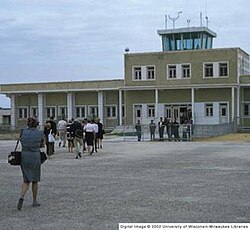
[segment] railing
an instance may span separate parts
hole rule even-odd
[[[196,138],[206,138],[215,136],[219,136],[227,134],[237,132],[237,127],[235,121],[230,123],[219,124],[213,125],[200,125],[184,124],[178,125],[164,126],[163,135],[161,134],[161,130],[157,126],[153,135],[150,131],[149,125],[141,125],[141,129],[136,130],[135,126],[120,126],[113,130],[112,134],[116,135],[118,140],[129,141],[191,141]],[[250,131],[250,124],[249,129]],[[250,123],[250,118],[249,121]]]

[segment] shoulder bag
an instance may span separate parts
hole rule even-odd
[[[8,156],[8,163],[11,165],[20,165],[21,163],[21,151],[17,151],[17,149],[20,139],[18,139],[15,147],[14,151],[11,152]]]

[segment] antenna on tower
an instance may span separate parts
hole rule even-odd
[[[203,25],[203,23],[202,12],[200,12],[200,27],[204,26]]]
[[[183,11],[179,11],[177,17],[170,17],[170,15],[168,15],[168,18],[173,21],[173,29],[175,29],[175,22],[178,18],[179,20],[180,15],[182,12]]]
[[[208,25],[209,19],[208,21],[208,16],[205,17],[206,21],[206,26],[208,29]]]
[[[167,29],[167,15],[165,15],[165,29]]]

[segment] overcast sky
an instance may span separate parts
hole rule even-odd
[[[250,31],[249,27],[250,17],[249,11],[250,5],[250,0],[191,0],[187,1],[181,0],[63,0],[0,0],[0,84],[8,83],[62,81],[117,79],[124,79],[124,65],[123,56],[125,47],[129,47],[131,53],[138,52],[161,51],[161,41],[156,31],[165,28],[164,14],[176,18],[178,10],[183,12],[175,24],[175,28],[187,26],[187,19],[191,20],[190,26],[200,26],[200,13],[202,11],[205,25],[205,15],[209,18],[208,24],[210,29],[217,33],[217,37],[214,42],[214,47],[239,47],[250,53]],[[8,106],[8,100],[0,96],[0,107]],[[168,19],[168,28],[172,28],[172,22]]]

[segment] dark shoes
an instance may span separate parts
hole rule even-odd
[[[34,207],[38,207],[42,205],[36,201],[34,201],[32,205]]]
[[[20,198],[17,205],[17,210],[19,210],[19,212],[22,208],[24,199],[22,198]],[[33,201],[32,207],[33,205],[33,207],[37,207],[41,206],[40,203],[36,202],[38,201]]]
[[[23,201],[25,199],[21,198],[20,198],[17,205],[17,210],[21,211],[20,210],[22,209]]]

